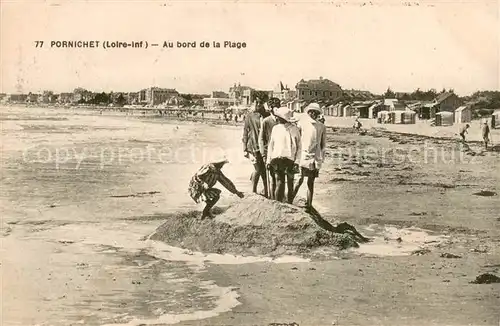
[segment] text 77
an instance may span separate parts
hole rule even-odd
[[[44,41],[35,41],[35,47],[39,48],[43,47],[43,45]]]

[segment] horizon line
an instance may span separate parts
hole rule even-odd
[[[54,94],[69,93],[73,93],[75,89],[81,88],[92,93],[136,93],[149,88],[172,89],[176,91],[180,94],[205,95],[211,95],[212,92],[228,92],[232,86],[229,86],[227,90],[216,89],[207,92],[191,91],[182,91],[175,87],[167,87],[155,85],[153,86],[144,87],[138,90],[129,91],[125,90],[120,90],[118,91],[111,89],[104,90],[88,89],[83,86],[78,86],[69,91],[55,91],[50,89],[36,90],[8,91],[0,90],[0,94],[14,94],[18,95],[31,93],[36,94],[46,92],[53,92]],[[386,90],[390,90],[395,93],[407,94],[411,94],[416,91],[419,90],[423,92],[434,90],[437,94],[444,90],[448,93],[450,91],[461,97],[471,96],[478,92],[500,92],[500,89],[478,89],[468,92],[467,94],[458,92],[457,93],[453,87],[446,88],[446,87],[440,90],[432,87],[428,88],[422,88],[418,87],[410,91],[400,91],[393,89],[390,85]],[[374,95],[382,95],[386,92],[379,93],[368,89],[352,88],[343,88],[340,86],[343,91],[353,91],[368,92]],[[257,91],[275,91],[272,89],[267,89],[241,84],[240,87],[249,87]],[[288,89],[295,91],[295,87]]]

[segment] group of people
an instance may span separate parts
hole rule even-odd
[[[244,156],[250,159],[255,167],[251,176],[252,190],[256,194],[260,179],[263,184],[263,195],[268,198],[282,202],[292,203],[298,192],[305,178],[307,178],[307,194],[306,209],[311,210],[315,178],[317,178],[324,158],[326,145],[326,129],[321,109],[319,105],[315,103],[310,104],[305,110],[305,117],[299,121],[293,116],[293,111],[286,107],[281,105],[280,100],[272,97],[268,102],[261,105],[257,104],[254,111],[248,114],[245,119],[242,139]],[[295,174],[300,174],[299,178],[295,182]]]
[[[314,183],[325,157],[326,141],[326,129],[321,108],[317,103],[310,104],[305,110],[305,115],[300,121],[295,118],[292,110],[281,105],[280,99],[272,98],[266,103],[257,103],[254,110],[245,116],[243,132],[243,155],[252,161],[254,169],[251,176],[252,186],[252,192],[257,193],[260,179],[264,190],[261,194],[270,199],[282,202],[292,203],[306,178],[307,178],[307,191],[306,210],[311,212],[314,189]],[[222,171],[223,166],[229,162],[224,157],[203,165],[191,179],[188,190],[191,197],[195,202],[206,202],[201,219],[212,217],[211,209],[219,200],[221,191],[213,186],[218,182],[232,193],[243,199],[244,195]],[[300,174],[296,181],[295,174]]]

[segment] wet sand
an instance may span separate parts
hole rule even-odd
[[[37,109],[30,110],[2,109],[2,162],[1,227],[2,319],[4,325],[41,325],[170,324],[178,321],[182,325],[264,325],[294,321],[302,325],[470,325],[498,325],[500,303],[499,284],[469,284],[478,274],[487,272],[499,274],[500,265],[499,196],[473,195],[485,190],[500,194],[499,153],[481,151],[480,146],[472,147],[473,155],[465,154],[453,140],[424,140],[402,135],[392,137],[375,131],[364,137],[341,130],[328,134],[329,158],[317,182],[316,207],[330,222],[347,221],[376,240],[368,246],[342,253],[328,260],[302,259],[294,257],[273,261],[265,257],[241,257],[195,253],[144,240],[171,212],[196,208],[187,195],[186,189],[190,175],[215,151],[224,149],[232,162],[225,170],[243,191],[249,191],[250,163],[241,157],[241,127],[160,121],[121,117],[106,117]],[[238,199],[225,192],[219,205],[227,205]],[[441,258],[442,253],[454,253],[462,258]],[[298,195],[304,197],[305,186]]]

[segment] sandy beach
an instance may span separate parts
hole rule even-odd
[[[472,284],[477,276],[484,273],[500,276],[500,180],[498,151],[484,151],[480,143],[472,143],[468,151],[447,131],[438,139],[392,133],[401,131],[370,129],[365,137],[354,133],[334,119],[328,122],[328,159],[316,183],[315,207],[332,223],[347,221],[374,240],[357,248],[338,252],[327,259],[297,256],[273,257],[200,253],[147,239],[172,213],[200,208],[187,195],[189,178],[203,162],[222,151],[232,162],[223,170],[243,192],[250,192],[249,175],[253,168],[241,153],[241,126],[121,116],[109,116],[62,109],[5,107],[0,111],[2,152],[0,243],[2,307],[0,319],[3,325],[265,325],[294,322],[303,325],[499,325],[500,284]],[[230,205],[239,199],[224,191],[219,206]]]

